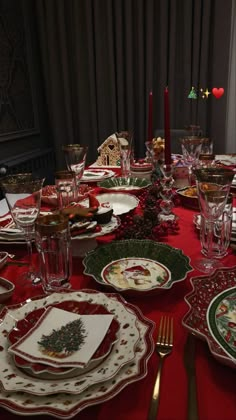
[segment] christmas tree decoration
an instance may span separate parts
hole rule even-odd
[[[197,99],[197,94],[195,90],[194,86],[192,86],[191,90],[188,96],[189,99]]]
[[[52,333],[48,335],[43,335],[40,341],[38,341],[39,346],[42,353],[52,357],[65,358],[69,356],[80,349],[84,343],[87,335],[84,325],[81,319],[79,319],[68,323],[57,330],[53,329]]]

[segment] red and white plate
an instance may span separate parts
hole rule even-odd
[[[59,294],[53,294],[40,299],[26,301],[25,303],[4,308],[0,315],[2,321],[1,328],[4,324],[6,335],[12,328],[12,323],[10,319],[15,320],[24,317],[22,311],[28,313],[37,308],[65,300],[76,300],[87,301],[97,304],[105,305],[109,312],[114,313],[115,317],[119,319],[123,312],[127,322],[120,328],[122,340],[124,330],[134,327],[133,321],[138,331],[139,338],[134,347],[134,356],[130,362],[127,361],[127,356],[125,351],[122,365],[115,375],[115,381],[113,377],[102,382],[94,383],[89,389],[76,394],[68,394],[66,387],[61,394],[56,392],[52,395],[48,395],[47,390],[43,395],[39,396],[32,393],[29,399],[29,393],[41,382],[41,387],[47,388],[47,381],[42,382],[33,378],[28,377],[28,386],[23,387],[23,392],[16,392],[16,388],[11,392],[6,392],[0,389],[0,405],[13,413],[23,415],[51,415],[61,419],[69,419],[73,417],[86,407],[106,401],[119,393],[125,386],[142,378],[147,375],[147,363],[154,350],[154,344],[152,336],[154,328],[154,323],[146,318],[141,312],[138,307],[128,303],[118,294],[105,294],[90,290],[85,290],[77,292],[70,292]],[[4,360],[6,357],[7,338],[5,335],[5,340],[2,338]],[[119,346],[114,350],[121,356],[122,348],[125,343],[119,341]],[[57,380],[52,382],[57,385]],[[19,369],[13,369],[18,373]],[[132,340],[130,335],[128,341]],[[64,381],[59,381],[64,385]]]
[[[68,377],[73,377],[85,372],[85,369],[58,367],[49,366],[39,362],[31,362],[18,355],[12,355],[16,365],[23,369],[27,369],[28,372],[35,375],[40,375],[41,378],[55,378],[56,375],[61,378]],[[49,307],[45,306],[32,311],[23,318],[17,321],[15,327],[9,332],[8,339],[11,346],[23,338],[26,334],[30,332],[35,325],[45,313],[48,308]],[[120,326],[117,320],[113,319],[109,329],[104,339],[92,357],[86,371],[87,372],[97,366],[109,353],[113,344],[117,341]],[[109,314],[108,310],[103,305],[93,304],[87,301],[83,302],[71,301],[68,300],[50,305],[52,307],[66,311],[82,315],[84,314],[88,315]]]
[[[105,179],[110,178],[116,175],[114,171],[106,169],[96,169],[90,168],[92,169],[85,170],[81,179],[81,182],[94,182],[101,181]]]
[[[223,292],[230,288],[236,288],[236,266],[233,267],[216,269],[214,273],[208,276],[199,276],[192,278],[191,277],[192,291],[184,297],[189,307],[189,309],[182,321],[183,326],[198,337],[207,341],[209,348],[212,354],[218,361],[231,367],[236,368],[236,361],[231,358],[217,341],[214,335],[211,333],[207,319],[208,310],[215,298]]]

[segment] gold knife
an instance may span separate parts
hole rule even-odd
[[[196,385],[195,362],[195,339],[193,335],[189,332],[187,339],[184,350],[184,360],[185,368],[187,373],[188,381],[188,420],[198,420],[198,413],[197,394]]]

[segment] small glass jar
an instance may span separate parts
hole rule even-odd
[[[35,227],[35,242],[38,253],[39,251],[40,263],[40,270],[43,286],[46,292],[57,291],[61,289],[61,288],[70,287],[70,280],[72,263],[71,248],[71,239],[68,218],[61,214],[50,214],[52,215],[41,216],[36,220]]]
[[[215,165],[215,155],[213,154],[200,154],[199,159],[199,165],[201,168],[205,168],[214,167]]]

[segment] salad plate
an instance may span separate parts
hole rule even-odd
[[[141,192],[146,188],[151,185],[151,182],[144,178],[131,177],[129,178],[118,177],[114,178],[111,178],[98,183],[98,186],[104,190],[104,191],[115,192],[126,192],[136,194]]]
[[[184,316],[182,322],[183,326],[187,328],[192,333],[202,339],[207,341],[211,353],[218,361],[231,367],[236,368],[236,364],[232,357],[228,355],[222,347],[217,341],[212,333],[211,333],[207,319],[208,308],[210,307],[213,300],[227,290],[236,287],[236,265],[235,267],[216,269],[213,274],[206,276],[198,276],[191,279],[192,291],[184,297],[189,307],[188,311]]]
[[[180,249],[174,248],[168,245],[150,240],[130,240],[114,241],[108,244],[88,252],[83,261],[84,268],[84,273],[93,277],[95,281],[104,286],[123,292],[131,294],[151,294],[170,289],[176,282],[183,281],[187,276],[189,272],[193,270],[190,264],[190,259]],[[149,283],[145,281],[150,279],[155,271],[154,279]],[[157,267],[160,274],[157,274]]]
[[[0,345],[1,349],[0,368],[0,383],[4,391],[23,391],[27,390],[27,393],[37,395],[48,395],[57,393],[78,394],[89,388],[93,384],[100,383],[114,377],[124,364],[128,363],[135,358],[135,348],[139,338],[139,331],[136,325],[137,315],[133,312],[128,311],[123,303],[112,300],[104,294],[95,294],[91,300],[91,294],[82,291],[65,294],[56,293],[47,297],[33,302],[34,309],[47,306],[56,302],[62,302],[67,299],[79,302],[90,301],[105,306],[110,314],[113,314],[115,319],[119,320],[120,327],[118,339],[114,344],[111,351],[101,364],[96,367],[90,372],[81,373],[79,376],[70,378],[63,378],[59,380],[47,380],[29,376],[23,371],[16,367],[13,359],[8,351],[9,344],[6,336],[13,328],[17,319],[22,319],[27,314],[32,312],[32,302],[27,303],[16,311],[14,318],[10,310],[8,310],[0,326]]]
[[[113,319],[109,329],[104,339],[93,355],[87,369],[71,368],[48,366],[39,362],[29,362],[24,358],[13,354],[12,356],[16,365],[21,368],[27,370],[30,374],[37,375],[41,378],[50,379],[55,379],[55,375],[58,375],[58,378],[67,377],[72,377],[91,370],[101,362],[109,353],[113,345],[118,338],[120,326],[117,320]],[[35,325],[45,313],[48,307],[45,306],[29,312],[23,319],[18,320],[13,328],[8,335],[8,340],[10,345],[17,343],[28,333],[30,332]],[[92,315],[105,314],[109,314],[108,310],[102,305],[96,304],[92,304],[88,301],[82,302],[66,300],[61,302],[50,305],[50,307],[61,309],[70,313]]]
[[[110,178],[116,175],[114,171],[106,169],[97,169],[91,168],[89,169],[84,171],[83,175],[81,179],[81,182],[94,182],[101,181],[107,178]]]
[[[123,365],[114,378],[104,381],[101,387],[100,383],[92,385],[86,390],[77,395],[64,393],[40,396],[30,395],[25,392],[6,392],[0,389],[0,406],[18,415],[51,415],[61,419],[70,419],[87,407],[107,401],[116,395],[128,385],[145,377],[147,373],[147,363],[154,350],[154,344],[152,335],[154,328],[154,323],[146,318],[137,307],[126,302],[120,295],[114,294],[105,294],[109,299],[115,302],[120,302],[124,304],[129,313],[136,313],[136,324],[139,331],[139,340],[135,348],[135,358],[129,363]],[[20,307],[29,304],[33,304],[34,300],[3,309],[0,315],[3,320],[9,310],[10,310],[13,317]],[[91,300],[97,301],[95,294],[103,295],[96,291],[89,290],[81,292],[90,294]],[[43,299],[47,301],[48,297]]]
[[[105,205],[107,202],[111,208],[112,206],[113,212],[114,216],[119,216],[127,213],[132,210],[133,210],[138,206],[139,202],[138,198],[135,196],[130,194],[124,193],[103,193],[105,194],[100,194],[96,196],[97,200],[99,201],[100,205]],[[88,208],[89,203],[87,199],[81,202],[81,204],[87,206]]]

